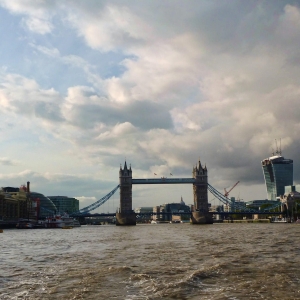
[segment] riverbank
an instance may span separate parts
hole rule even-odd
[[[271,219],[248,219],[244,220],[223,220],[223,223],[271,223],[270,220]]]

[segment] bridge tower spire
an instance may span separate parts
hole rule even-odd
[[[121,165],[120,167],[119,174],[120,196],[120,206],[119,210],[116,214],[116,225],[136,225],[136,216],[132,209],[132,170],[130,165],[129,170],[127,166],[126,159],[123,170]]]
[[[192,224],[212,224],[213,222],[212,217],[209,213],[208,204],[208,171],[206,165],[203,167],[199,158],[198,164],[193,168],[193,177],[195,181],[193,185],[194,203],[194,210],[192,213]]]

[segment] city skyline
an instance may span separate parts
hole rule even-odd
[[[284,156],[294,160],[294,184],[300,184],[300,166],[297,158],[299,146],[299,75],[300,5],[294,1],[263,2],[251,0],[246,2],[234,0],[224,3],[217,1],[119,1],[44,1],[0,0],[0,33],[1,37],[0,74],[0,106],[1,122],[0,186],[19,186],[30,180],[32,190],[49,196],[60,195],[79,198],[81,207],[88,205],[104,196],[118,184],[118,172],[120,164],[132,164],[133,178],[169,177],[186,178],[191,176],[193,167],[200,157],[202,163],[207,165],[209,183],[221,192],[239,182],[229,195],[246,201],[267,198],[261,161],[272,153],[275,139],[280,140]],[[133,187],[133,207],[148,206],[182,198],[189,204],[193,202],[192,187],[179,185],[170,187]]]

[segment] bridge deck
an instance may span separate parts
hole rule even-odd
[[[132,184],[190,184],[195,182],[195,179],[193,178],[169,178],[161,177],[163,178],[158,178],[140,179],[132,179]]]

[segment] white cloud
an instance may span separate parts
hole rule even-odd
[[[32,44],[30,45],[42,53],[48,56],[53,57],[59,57],[60,55],[59,50],[56,48],[49,48],[44,46]]]
[[[42,34],[50,33],[53,28],[51,21],[52,14],[50,9],[52,8],[56,1],[46,1],[16,0],[10,1],[12,0],[1,0],[0,5],[6,8],[13,13],[16,14],[24,15],[24,23],[28,28],[28,29],[37,33]]]
[[[139,17],[131,12],[126,6],[112,5],[109,4],[94,11],[91,10],[95,7],[90,7],[88,13],[84,13],[75,7],[68,16],[68,19],[73,26],[77,29],[79,34],[84,37],[89,46],[93,48],[105,51],[115,50],[117,48],[129,47],[133,44],[139,45],[145,40],[145,36],[147,37],[151,36],[151,27],[147,24]]]
[[[48,20],[32,17],[25,19],[25,23],[29,30],[36,32],[40,34],[44,34],[49,33],[51,32],[53,28],[52,24]]]
[[[80,209],[81,209],[97,201],[96,197],[92,197],[78,196],[74,196],[74,198],[78,199],[80,204]]]

